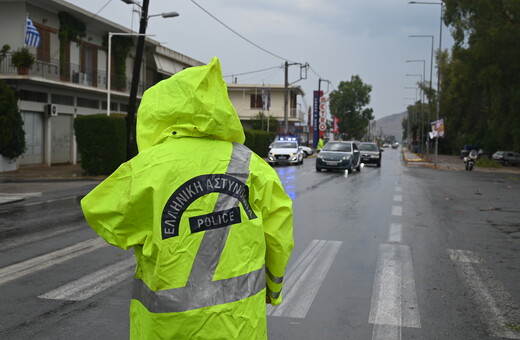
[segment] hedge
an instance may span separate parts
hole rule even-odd
[[[246,139],[244,144],[254,152],[261,157],[267,157],[269,149],[269,145],[271,144],[275,137],[275,132],[268,132],[260,130],[246,130],[244,131]]]
[[[115,114],[108,116],[105,114],[95,114],[97,115],[77,116],[74,122],[74,127],[79,151],[81,155],[81,165],[84,171],[90,175],[109,175],[119,167],[119,165],[126,161],[126,124],[125,115],[119,114]]]
[[[26,148],[25,139],[25,133],[23,127],[23,121],[17,105],[17,99],[13,90],[2,81],[0,81],[0,155],[2,155],[9,159],[13,160],[23,154]]]

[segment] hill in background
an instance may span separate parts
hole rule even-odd
[[[396,141],[401,142],[403,133],[402,128],[402,120],[407,116],[406,112],[402,112],[404,113],[399,113],[390,115],[377,120],[376,121],[376,129],[378,136],[381,128],[383,136],[395,136]]]

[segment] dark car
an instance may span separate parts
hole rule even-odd
[[[329,141],[321,150],[316,159],[316,171],[321,171],[322,169],[333,170],[346,170],[351,173],[355,168],[358,173],[361,169],[361,159],[357,142],[335,141]]]
[[[359,144],[359,148],[361,155],[361,159],[362,163],[367,164],[374,164],[378,167],[382,166],[381,165],[382,157],[382,150],[378,147],[379,146],[375,143],[364,142]]]

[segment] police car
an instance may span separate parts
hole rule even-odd
[[[281,138],[274,142],[270,145],[270,149],[268,153],[268,163],[272,165],[281,164],[303,164],[304,153],[302,149],[295,138]]]

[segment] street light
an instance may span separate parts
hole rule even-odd
[[[437,95],[436,116],[436,121],[440,120],[439,119],[440,103],[440,94],[441,86],[440,88],[441,76],[441,62],[440,58],[442,51],[442,40],[443,12],[443,8],[444,0],[441,0],[441,2],[424,2],[412,1],[408,4],[419,4],[436,5],[440,5],[441,8],[440,15],[439,52],[438,72],[437,91]],[[434,167],[437,167],[438,149],[438,140],[439,136],[436,136],[435,143],[435,150]]]
[[[423,153],[423,148],[424,128],[424,114],[423,110],[424,94],[424,90],[422,85],[421,87],[421,96],[420,94],[421,102],[420,110],[421,118],[420,143],[420,152]],[[407,63],[423,62],[423,74],[421,78],[421,83],[425,82],[425,65],[426,61],[424,60],[406,60]]]
[[[127,121],[127,160],[131,159],[133,152],[133,148],[135,136],[135,109],[137,93],[137,89],[140,76],[140,71],[144,47],[144,37],[146,30],[148,18],[154,16],[161,16],[165,18],[174,17],[180,15],[176,12],[168,12],[157,15],[148,16],[149,0],[143,0],[142,6],[139,2],[132,0],[121,0],[127,4],[134,4],[141,8],[141,14],[139,36],[135,56],[133,73],[128,106]]]

